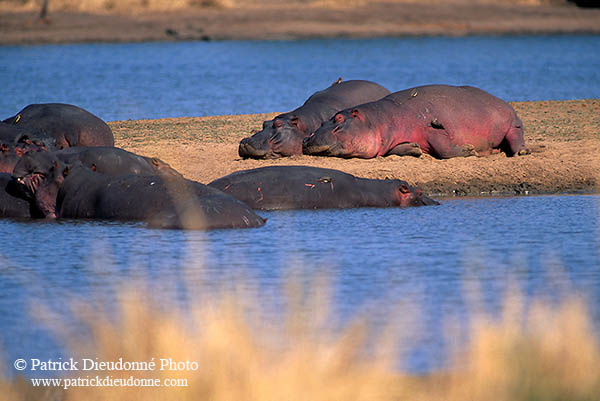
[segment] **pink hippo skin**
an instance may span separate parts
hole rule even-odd
[[[522,123],[511,106],[502,100],[480,89],[468,86],[427,85],[393,93],[377,101],[346,109],[337,113],[303,142],[303,154],[343,157],[371,158],[395,154],[417,156],[425,153],[441,159],[463,156],[482,156],[503,150],[508,156],[528,154],[529,150],[525,146]]]

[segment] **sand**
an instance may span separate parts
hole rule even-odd
[[[116,145],[143,155],[161,158],[188,178],[205,183],[235,171],[273,165],[304,165],[338,169],[361,177],[374,178],[399,178],[421,187],[425,193],[435,197],[594,193],[600,190],[600,99],[565,101],[517,102],[511,103],[523,121],[527,145],[534,151],[528,156],[508,157],[502,153],[484,157],[455,158],[446,160],[438,160],[426,154],[419,158],[391,156],[367,160],[309,156],[297,156],[286,158],[266,160],[241,159],[237,153],[239,141],[261,127],[263,121],[271,118],[278,113],[109,122],[115,134]]]

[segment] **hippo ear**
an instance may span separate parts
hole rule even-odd
[[[8,148],[7,144],[1,144],[0,146],[0,150],[3,152],[7,152],[9,148]]]
[[[336,114],[334,118],[334,121],[337,123],[342,123],[346,120],[345,119],[344,115],[340,114]]]
[[[24,153],[22,149],[18,147],[15,148],[15,153],[18,157],[22,157]]]
[[[410,192],[410,190],[407,185],[403,184],[401,184],[399,188],[400,192],[401,192],[405,194]]]
[[[92,164],[90,168],[91,168],[91,170],[95,172],[97,171],[97,167],[96,164]]]

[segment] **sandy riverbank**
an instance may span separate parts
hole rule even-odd
[[[525,125],[525,135],[528,146],[535,151],[527,156],[509,158],[502,154],[479,158],[474,157],[437,160],[427,155],[418,158],[393,156],[368,160],[301,156],[271,160],[242,160],[237,153],[239,140],[261,126],[263,120],[271,118],[276,114],[262,114],[111,122],[117,145],[134,152],[163,159],[189,178],[205,183],[234,171],[270,165],[307,165],[338,169],[361,177],[378,178],[399,178],[422,187],[426,193],[436,196],[481,196],[501,194],[535,194],[600,192],[600,99],[566,101],[518,102],[512,103]]]
[[[497,1],[475,0],[373,0],[277,1],[273,0],[251,1],[246,0],[212,1],[222,7],[175,7],[179,2],[165,2],[172,5],[165,10],[149,7],[119,7],[125,0],[76,2],[50,1],[50,11],[45,22],[39,20],[39,8],[30,0],[30,7],[16,6],[16,1],[0,0],[0,44],[26,44],[92,42],[118,42],[250,39],[280,39],[356,37],[384,37],[430,35],[528,34],[571,33],[600,33],[600,9],[581,8],[565,0],[509,0]]]

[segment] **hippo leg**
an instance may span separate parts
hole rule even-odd
[[[430,153],[434,156],[443,159],[457,157],[479,156],[474,145],[470,144],[456,145],[445,132],[439,132],[442,130],[437,130],[427,137],[431,151]]]
[[[419,157],[422,155],[422,151],[418,143],[413,142],[411,143],[402,143],[391,149],[387,154],[387,155],[410,156]]]
[[[506,152],[509,156],[530,154],[532,152],[525,145],[523,128],[520,126],[511,128],[505,137],[505,139],[507,146]]]

